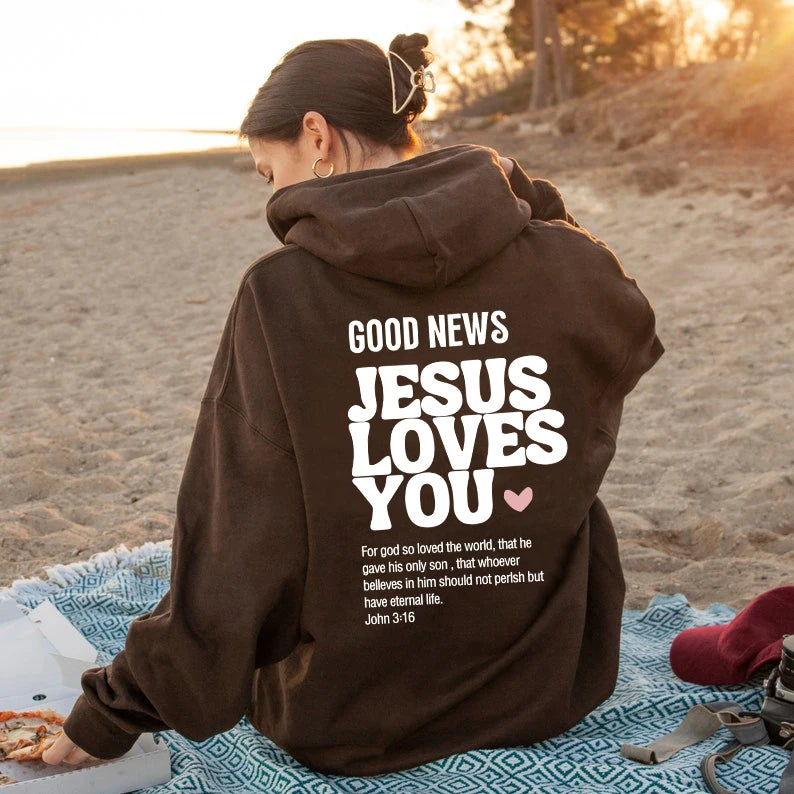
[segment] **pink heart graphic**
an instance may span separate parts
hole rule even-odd
[[[527,486],[518,494],[509,489],[504,491],[504,498],[507,504],[513,509],[519,512],[523,511],[530,503],[533,497],[533,492],[531,487]]]

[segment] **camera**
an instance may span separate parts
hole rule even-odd
[[[764,697],[760,713],[764,721],[770,738],[770,742],[788,749],[794,749],[794,635],[784,634],[780,663],[772,669],[768,677],[764,679]]]

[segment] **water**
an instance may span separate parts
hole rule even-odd
[[[0,128],[0,168],[14,167],[54,160],[88,159],[102,157],[204,150],[217,147],[227,147],[244,152],[248,150],[245,141],[238,142],[235,134],[220,132],[199,132],[179,130],[84,129],[35,127],[17,127],[13,128]]]

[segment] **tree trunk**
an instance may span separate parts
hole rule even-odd
[[[550,78],[548,65],[547,48],[546,42],[548,14],[547,7],[547,0],[533,0],[533,18],[535,59],[533,73],[532,93],[530,103],[530,109],[537,109],[546,107],[550,90]]]
[[[554,79],[557,104],[565,101],[570,95],[570,83],[569,72],[561,40],[560,33],[556,0],[547,0],[548,22],[549,33],[552,41],[551,48],[554,72]]]
[[[743,60],[748,60],[751,52],[754,35],[759,26],[758,22],[758,18],[755,12],[751,8],[751,21],[745,29],[743,39]]]

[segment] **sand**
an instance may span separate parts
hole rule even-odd
[[[45,576],[46,566],[80,560],[124,542],[127,548],[171,537],[177,492],[202,394],[224,322],[243,271],[257,257],[278,245],[264,218],[270,190],[254,172],[247,150],[193,155],[112,159],[0,172],[0,207],[5,239],[0,256],[0,289],[2,468],[0,475],[0,587],[20,577]],[[794,206],[791,161],[763,151],[659,148],[654,142],[624,151],[516,127],[435,135],[433,146],[467,140],[494,146],[504,155],[517,157],[529,175],[553,179],[579,223],[610,245],[653,304],[666,353],[626,400],[617,451],[599,492],[615,523],[627,582],[626,608],[644,608],[653,594],[682,592],[699,609],[717,600],[739,609],[769,587],[794,583],[794,356]]]

